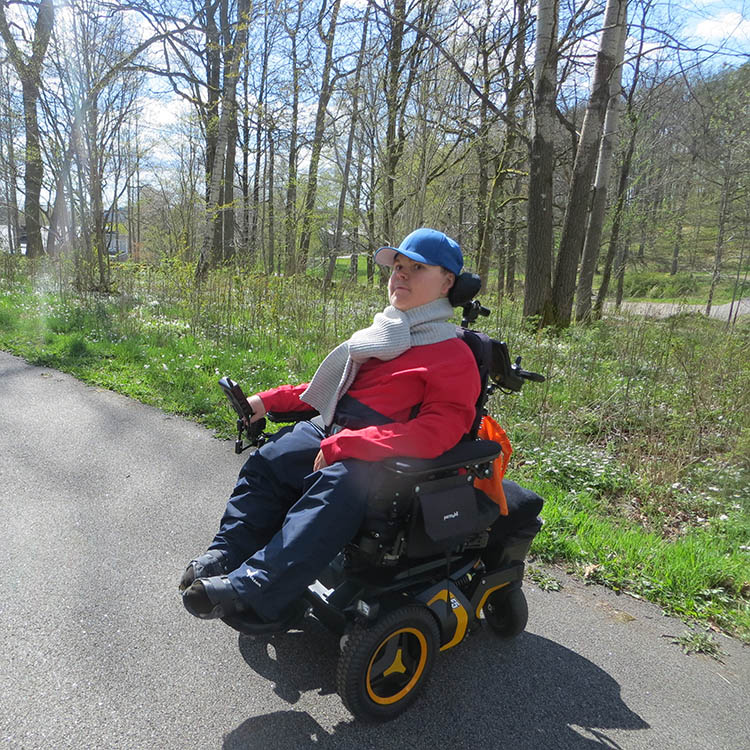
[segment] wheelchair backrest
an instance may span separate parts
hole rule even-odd
[[[486,412],[485,407],[489,394],[490,376],[493,353],[493,341],[488,335],[481,332],[457,326],[458,337],[469,346],[476,361],[479,373],[481,386],[480,393],[476,403],[476,412],[474,421],[468,435],[468,439],[476,439],[481,420]]]

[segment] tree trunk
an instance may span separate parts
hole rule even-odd
[[[204,113],[205,143],[205,198],[207,212],[211,204],[211,188],[216,168],[223,177],[223,154],[220,160],[215,159],[220,138],[221,66],[220,37],[215,15],[218,4],[217,0],[205,0],[204,6],[205,16],[205,34],[206,38],[205,55],[207,94],[207,102]],[[210,230],[211,244],[207,262],[212,264],[220,257],[221,239],[221,213],[214,213],[212,221],[216,224]],[[219,205],[220,193],[215,196],[214,205]],[[221,178],[217,184],[221,190]],[[225,3],[227,0],[218,0]]]
[[[406,12],[406,0],[395,0],[391,18],[391,33],[388,42],[385,83],[386,122],[385,169],[383,219],[383,240],[391,245],[396,241],[394,234],[396,168],[400,157],[400,151],[397,135],[397,122],[399,107],[399,96],[402,49],[404,34],[404,24]]]
[[[94,287],[97,291],[104,292],[109,291],[109,276],[108,251],[106,245],[102,188],[102,168],[100,164],[99,147],[99,113],[96,106],[92,106],[89,110],[86,122],[86,150],[88,154],[88,187],[91,216],[91,245],[97,270],[98,279]]]
[[[748,236],[750,229],[750,205],[746,204],[745,215],[743,225],[743,235],[740,244],[740,250],[732,293],[732,297],[725,327],[726,330],[735,325],[740,306],[740,302],[738,299],[738,294],[741,282],[740,281],[741,269],[746,267],[745,260],[745,251],[747,246]],[[744,282],[742,284],[742,288],[745,288],[745,282],[747,281],[748,271],[746,268]]]
[[[249,238],[249,251],[252,257],[256,249],[258,234],[258,219],[260,203],[260,175],[261,169],[262,135],[266,128],[265,121],[266,116],[265,109],[266,92],[268,72],[268,63],[270,50],[268,16],[264,20],[264,42],[260,82],[258,94],[257,108],[255,170],[253,184],[251,215],[251,226]]]
[[[6,219],[9,252],[13,254],[20,251],[18,242],[20,237],[19,224],[19,212],[17,199],[18,183],[18,172],[15,153],[14,139],[13,115],[9,80],[7,76],[3,74],[2,78],[4,106],[5,110],[4,117],[5,122],[4,137],[6,144],[5,176],[7,214]]]
[[[680,199],[675,222],[675,240],[673,248],[670,275],[676,275],[678,268],[679,256],[683,239],[684,225],[688,199],[690,192],[690,182],[686,179],[681,181],[680,190]]]
[[[624,294],[624,277],[629,255],[629,249],[631,240],[629,228],[622,242],[618,243],[618,248],[615,260],[615,273],[617,282],[615,300],[615,306],[618,311],[621,306]]]
[[[300,75],[297,48],[297,36],[299,32],[303,5],[302,0],[298,0],[296,24],[293,29],[286,28],[291,40],[292,92],[290,133],[289,138],[288,169],[284,223],[285,229],[285,263],[286,273],[294,273],[296,266],[297,211],[296,211],[297,193],[298,123],[299,111]]]
[[[358,282],[358,260],[360,244],[359,232],[360,220],[360,208],[364,164],[361,154],[361,150],[358,148],[357,174],[355,182],[355,191],[354,202],[355,208],[353,218],[354,224],[352,229],[351,244],[350,277],[352,282]],[[367,256],[368,268],[372,261],[372,254],[368,252]]]
[[[333,47],[335,36],[337,20],[341,0],[334,0],[331,9],[331,17],[327,33],[323,33],[322,22],[326,4],[322,3],[318,24],[319,35],[325,46],[325,57],[322,75],[321,87],[316,116],[315,129],[309,167],[297,266],[300,271],[304,271],[306,267],[310,246],[314,210],[317,191],[318,171],[323,142],[328,105],[332,91],[331,78],[331,72],[333,61]]]
[[[275,145],[272,128],[273,127],[269,122],[267,137],[269,152],[267,163],[268,185],[268,262],[267,269],[269,273],[274,273],[275,257],[275,204],[274,206],[275,194],[274,182],[275,176]]]
[[[515,201],[510,204],[509,209],[510,216],[507,236],[506,267],[506,275],[504,283],[504,293],[511,300],[515,299],[515,281],[516,265],[518,250],[518,205]],[[515,194],[519,194],[521,189],[520,178],[516,178]]]
[[[519,100],[525,87],[523,81],[523,62],[526,51],[527,7],[525,1],[521,0],[516,2],[519,30],[516,38],[514,60],[511,79],[507,94],[508,108],[508,120],[513,124],[507,129],[506,144],[506,153],[514,166],[524,158],[517,146],[519,132],[525,132],[527,127],[528,107],[521,101],[521,118],[516,129],[517,113]],[[521,195],[522,187],[521,168],[517,168],[512,184],[513,199],[503,212],[508,220],[506,224],[503,262],[498,268],[498,297],[506,294],[512,299],[514,298],[513,287],[515,283],[515,266],[517,253],[518,235],[517,229],[518,215],[517,197]]]
[[[340,192],[334,234],[334,250],[337,255],[341,252],[344,217],[347,193],[349,189],[349,181],[354,143],[354,138],[359,117],[359,108],[361,73],[365,54],[368,35],[368,27],[370,7],[368,6],[364,14],[361,42],[354,77],[352,96],[352,106],[350,126],[349,130]],[[351,237],[350,248],[353,260],[350,261],[350,274],[356,282],[357,263],[356,259],[357,255],[354,242],[354,237]],[[357,211],[359,207],[357,203]]]
[[[620,8],[618,47],[616,57],[618,62],[610,83],[610,97],[607,107],[600,147],[591,210],[584,244],[576,296],[576,320],[580,322],[588,322],[591,316],[591,302],[594,274],[599,255],[606,208],[607,192],[615,143],[618,132],[622,95],[621,77],[627,26],[626,11],[626,2],[622,2]]]
[[[196,277],[199,281],[204,278],[212,262],[212,251],[215,247],[217,228],[220,229],[222,184],[224,177],[223,167],[227,152],[228,140],[231,132],[230,119],[236,114],[235,105],[236,88],[238,80],[239,67],[247,40],[248,0],[241,0],[238,9],[238,27],[235,35],[234,50],[231,67],[225,77],[221,111],[217,131],[218,135],[212,168],[206,212],[206,220],[204,238],[196,270]]]
[[[731,185],[731,181],[729,177],[729,165],[725,165],[726,170],[722,184],[722,190],[718,222],[718,231],[715,249],[714,265],[710,289],[707,302],[705,315],[710,316],[714,294],[721,276],[723,252],[724,247],[726,226],[728,217],[730,201]]]
[[[483,25],[480,31],[479,48],[482,76],[482,97],[480,101],[479,122],[477,137],[477,166],[478,172],[477,195],[477,268],[483,287],[486,286],[492,248],[492,237],[494,229],[490,220],[491,209],[490,202],[490,181],[489,172],[492,161],[489,139],[490,125],[488,118],[488,104],[490,92],[489,50],[487,48],[487,26]]]
[[[529,196],[527,206],[528,228],[524,302],[523,314],[525,318],[535,317],[542,321],[548,317],[547,310],[550,299],[553,239],[553,186],[554,152],[553,140],[556,121],[556,106],[555,93],[558,55],[557,40],[559,0],[540,0],[537,9],[537,34],[535,48],[534,78],[533,120],[530,156]]]
[[[497,275],[496,280],[496,288],[498,300],[502,299],[505,293],[505,280],[508,232],[508,226],[506,222],[493,222],[498,225],[496,231],[497,237],[493,242],[496,249],[496,259],[495,266]],[[508,212],[504,211],[506,217]]]
[[[37,113],[42,63],[48,47],[54,20],[54,7],[53,0],[41,0],[34,28],[34,35],[31,43],[32,55],[27,61],[18,48],[9,27],[4,2],[0,8],[0,35],[4,41],[7,53],[21,81],[24,116],[25,138],[25,204],[24,209],[27,240],[26,251],[27,257],[40,257],[44,252],[41,233],[41,194],[43,174],[43,166],[40,144],[40,136]]]
[[[458,228],[456,240],[461,248],[463,246],[463,229],[465,218],[465,205],[466,201],[465,188],[465,174],[462,172],[460,176],[457,201]]]
[[[242,140],[242,164],[240,182],[243,209],[241,224],[240,251],[246,258],[249,256],[251,216],[249,160],[250,156],[250,124],[249,83],[250,69],[249,50],[246,46],[243,76]],[[259,140],[256,133],[256,156],[260,148]],[[257,96],[262,97],[262,81],[261,84],[261,93]],[[256,161],[256,177],[257,175],[257,159]]]
[[[233,25],[229,17],[229,0],[220,0],[220,14],[222,45],[224,52],[223,75],[225,88],[228,80],[234,91],[231,97],[223,96],[223,106],[228,109],[226,120],[227,138],[222,168],[223,172],[220,190],[218,222],[217,231],[221,232],[220,240],[215,242],[216,260],[220,262],[226,261],[233,257],[235,249],[234,233],[235,223],[234,187],[234,177],[238,131],[236,91],[241,61],[245,56],[245,44],[237,49],[236,44],[249,19],[243,19],[241,11],[238,10],[238,24],[234,40],[232,36]],[[247,29],[243,33],[247,38]]]
[[[65,199],[65,185],[70,173],[70,167],[73,156],[72,144],[64,154],[55,183],[55,195],[48,233],[46,252],[51,256],[57,253],[60,245],[65,244],[67,230],[66,226],[67,210]],[[70,139],[75,141],[75,135]],[[77,125],[74,121],[73,128]]]
[[[370,153],[369,176],[369,187],[366,212],[366,226],[368,239],[370,247],[375,247],[375,187],[376,183],[375,148],[375,142],[369,144]],[[375,271],[373,257],[373,253],[368,253],[367,260],[367,285],[372,286],[374,282]]]
[[[576,281],[577,269],[583,246],[587,212],[590,204],[592,181],[602,129],[610,96],[610,81],[618,63],[619,22],[621,6],[627,0],[607,0],[603,27],[589,100],[583,122],[575,159],[558,254],[552,291],[551,317],[546,322],[563,328],[570,324]]]
[[[609,284],[614,262],[618,255],[619,237],[625,208],[630,171],[638,132],[637,124],[634,122],[627,151],[624,157],[620,172],[612,227],[609,240],[608,251],[602,271],[602,276],[593,311],[593,316],[596,320],[601,318],[606,297],[608,292]]]

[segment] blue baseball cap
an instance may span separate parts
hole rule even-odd
[[[421,228],[412,232],[403,240],[398,248],[387,246],[379,248],[374,255],[375,262],[388,267],[393,265],[396,254],[401,254],[415,261],[429,265],[440,266],[450,271],[458,276],[463,266],[463,257],[459,244],[441,232],[430,228]]]

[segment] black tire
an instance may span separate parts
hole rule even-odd
[[[439,630],[434,616],[423,606],[412,605],[402,607],[386,615],[369,627],[352,626],[344,640],[337,670],[337,689],[345,706],[358,719],[384,721],[394,718],[408,707],[415,699],[428,678],[439,643]]]
[[[509,639],[518,635],[525,629],[528,619],[528,606],[524,593],[520,587],[509,591],[499,590],[490,595],[483,608],[485,619],[497,635],[505,639]]]

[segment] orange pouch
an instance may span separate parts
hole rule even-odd
[[[502,480],[506,471],[512,452],[512,446],[506,433],[491,416],[486,415],[482,419],[478,432],[478,438],[498,442],[502,447],[502,453],[493,461],[493,472],[491,477],[484,479],[474,479],[474,487],[482,491],[499,506],[501,515],[508,515],[508,508],[502,485]]]

